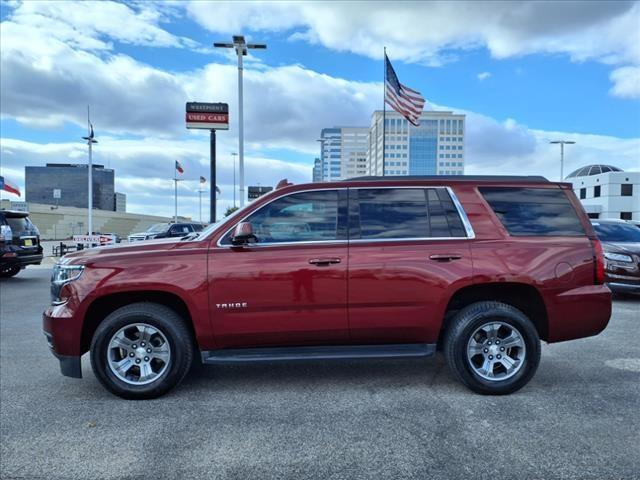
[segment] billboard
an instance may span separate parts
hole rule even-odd
[[[216,103],[186,102],[186,127],[191,129],[228,130],[229,126],[229,111],[228,104],[224,103]]]

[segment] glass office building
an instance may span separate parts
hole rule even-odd
[[[367,163],[370,175],[379,176],[383,175],[387,176],[398,175],[460,175],[464,174],[465,149],[465,116],[446,111],[427,111],[422,114],[419,126],[414,126],[395,111],[386,111],[386,136],[384,158],[382,153],[383,111],[375,111],[372,116],[371,126],[369,130]]]
[[[334,127],[322,129],[320,137],[321,148],[320,165],[314,162],[313,181],[334,181],[367,175],[369,170],[367,160],[367,139],[370,130],[366,127]]]

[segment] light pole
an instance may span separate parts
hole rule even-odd
[[[266,44],[247,44],[243,35],[234,35],[232,38],[234,43],[214,42],[214,47],[219,48],[234,48],[237,54],[238,60],[238,100],[239,108],[238,112],[239,128],[239,183],[240,205],[242,208],[245,202],[244,187],[244,159],[243,104],[243,56],[247,55],[248,49],[267,49]]]
[[[92,169],[92,145],[95,143],[99,143],[94,138],[94,133],[92,125],[90,121],[90,109],[88,105],[87,108],[88,136],[82,138],[87,142],[88,148],[88,234],[92,236],[93,232],[92,212],[93,204],[93,192]]]
[[[561,157],[560,176],[560,181],[564,181],[564,173],[563,175],[564,167],[564,145],[567,144],[567,145],[576,143],[575,141],[559,140],[554,140],[556,141],[551,141],[548,143],[553,144],[559,144],[560,146]]]
[[[233,152],[231,154],[233,161],[233,203],[234,209],[236,206],[236,169],[235,164],[236,166],[235,160],[236,162],[235,157],[239,155],[237,154],[239,153]]]

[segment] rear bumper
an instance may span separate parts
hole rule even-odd
[[[548,319],[548,343],[577,339],[597,335],[605,329],[609,322],[611,316],[612,306],[611,300],[612,296],[609,288],[605,285],[590,285],[566,291],[553,295],[547,303]]]
[[[38,253],[40,254],[20,255],[17,256],[18,262],[23,267],[29,265],[37,264],[41,264],[43,259],[43,253]]]

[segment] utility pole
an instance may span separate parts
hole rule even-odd
[[[90,107],[87,105],[88,136],[82,138],[87,142],[88,148],[88,234],[92,236],[93,232],[92,210],[93,208],[93,190],[92,167],[92,145],[95,143],[99,143],[94,138],[94,133],[92,125],[90,121]]]
[[[564,181],[564,145],[567,144],[567,145],[576,143],[575,141],[559,140],[554,140],[556,141],[551,141],[548,143],[553,144],[559,144],[560,146],[561,157],[560,168],[560,181]]]
[[[233,205],[235,209],[236,207],[236,162],[235,157],[237,157],[239,153],[233,152],[231,154],[233,161]]]
[[[243,111],[243,56],[247,55],[248,49],[267,49],[266,44],[247,44],[243,35],[233,35],[233,43],[214,42],[214,47],[219,48],[234,48],[237,54],[238,60],[238,112],[239,126],[238,130],[239,140],[239,183],[240,207],[243,207],[245,203],[244,174],[244,144]],[[216,184],[212,180],[212,185]]]

